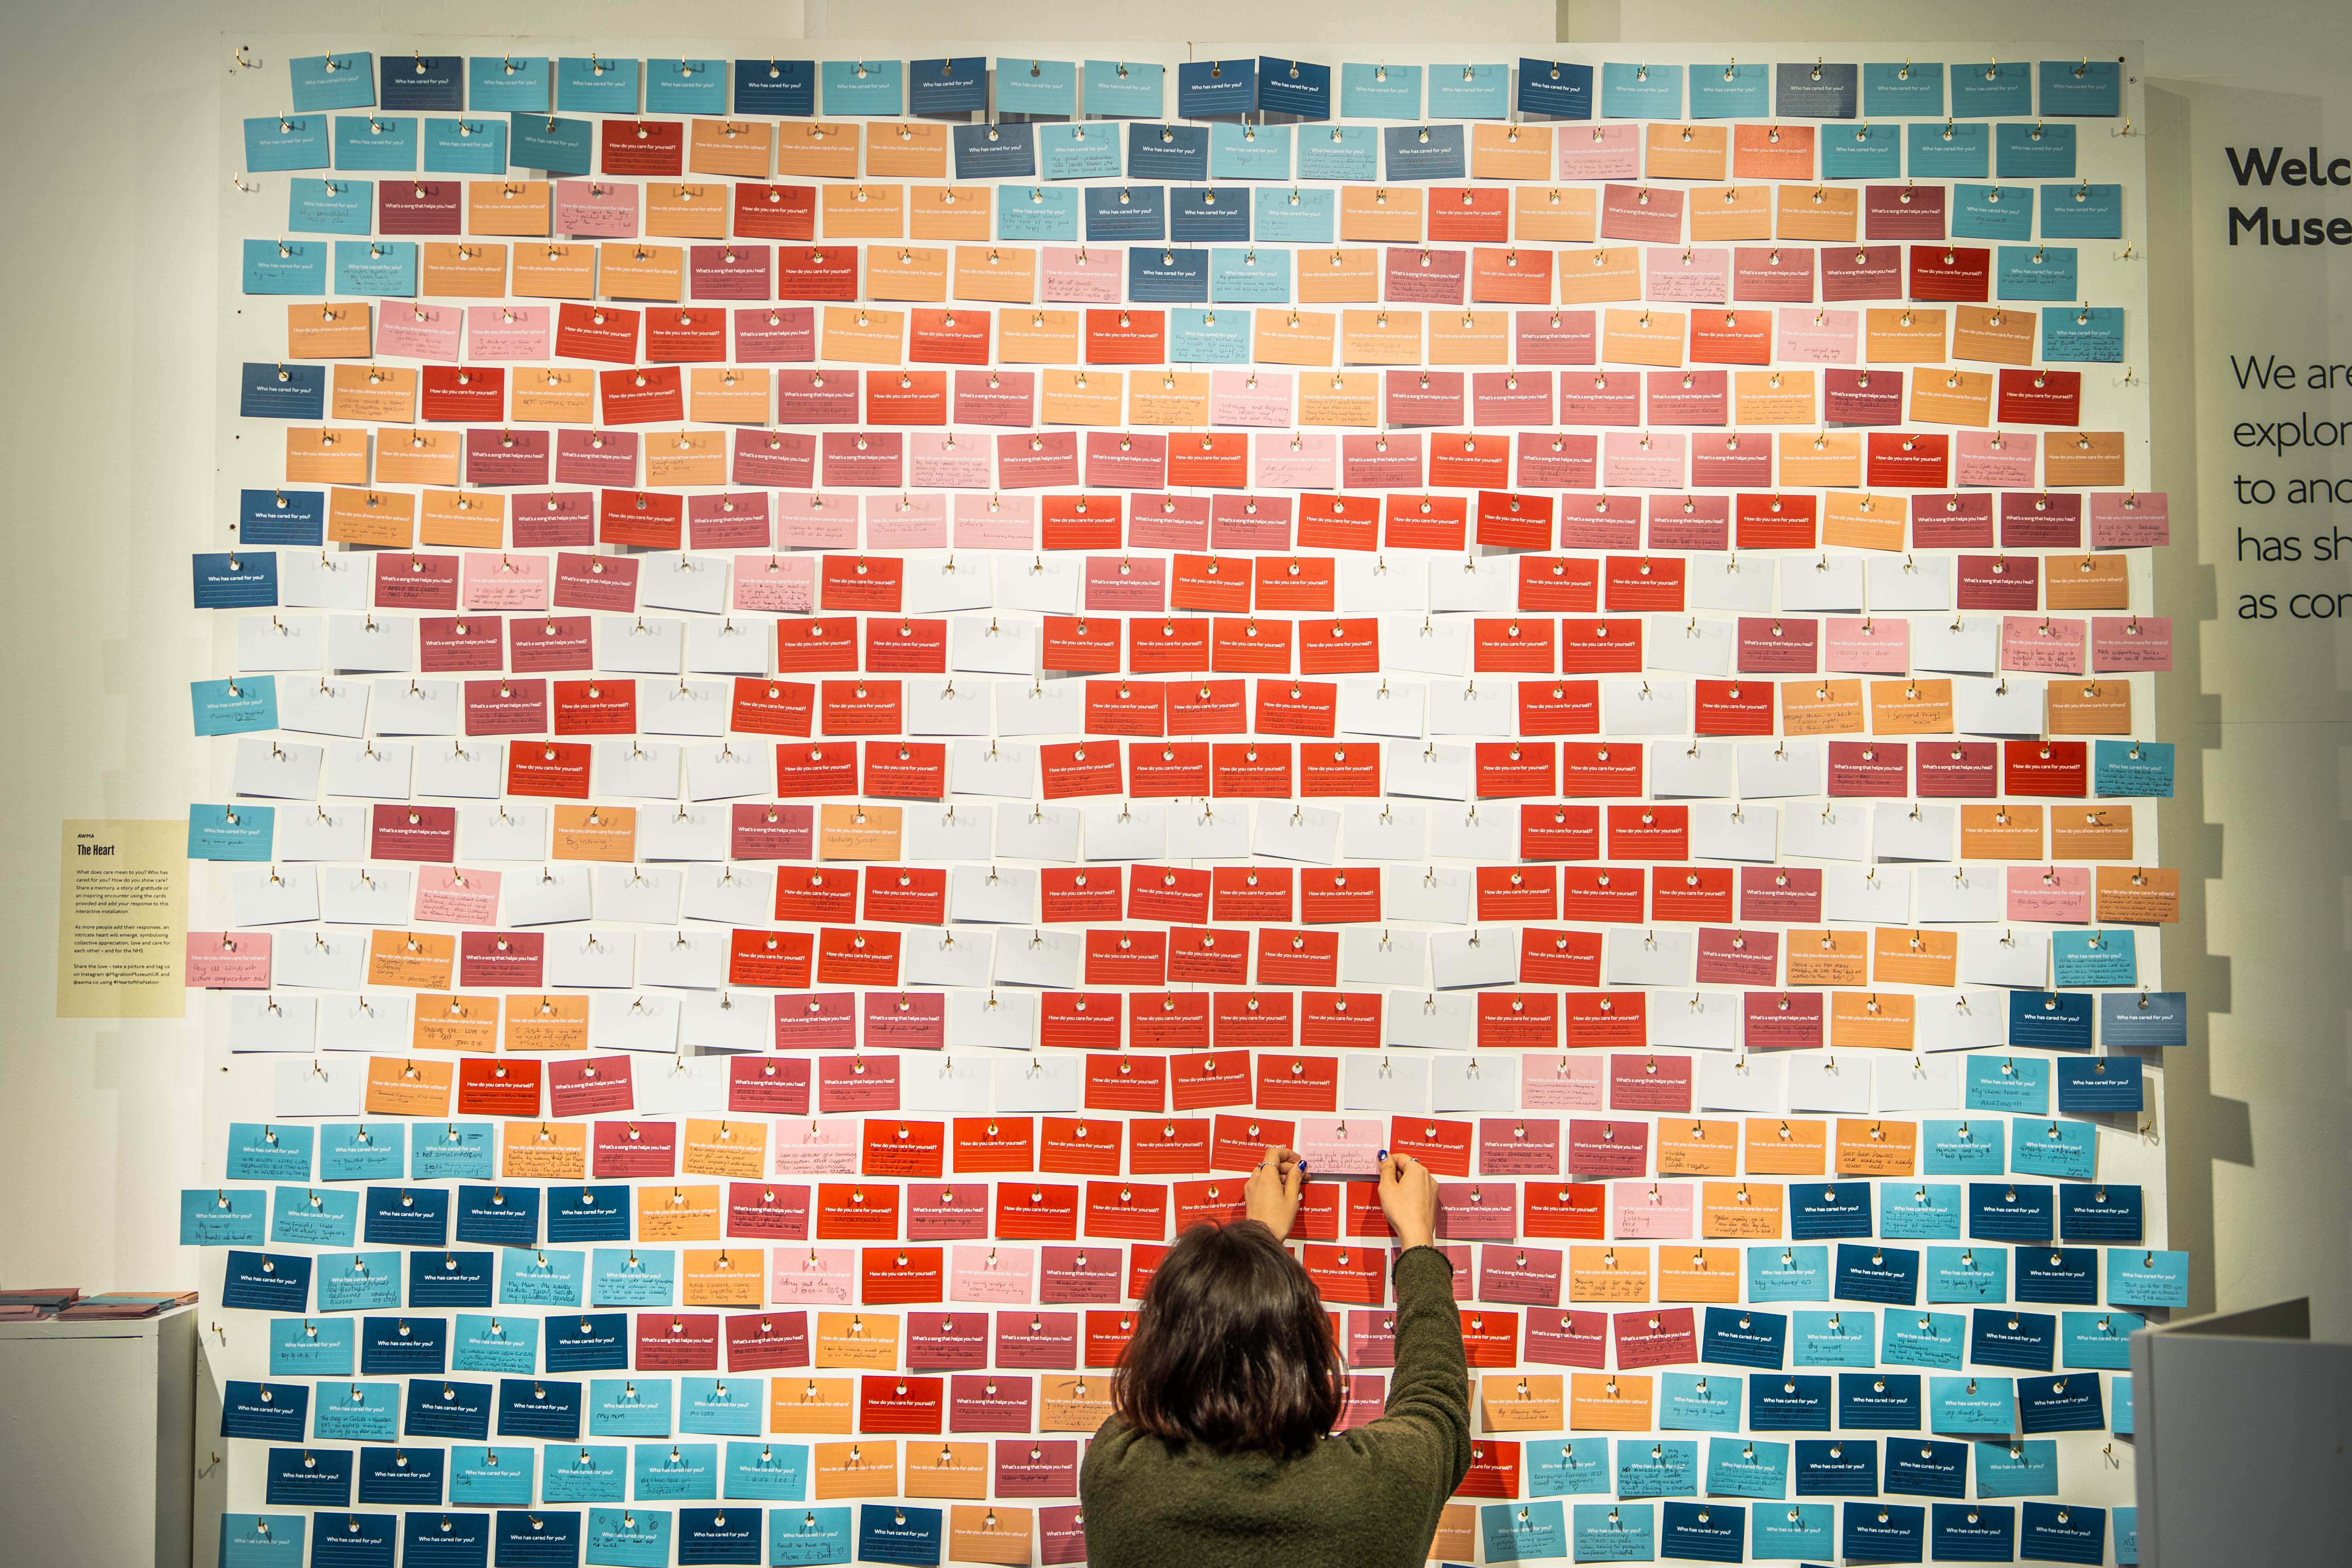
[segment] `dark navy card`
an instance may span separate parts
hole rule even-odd
[[[1842,1509],[1841,1553],[1851,1562],[1921,1563],[1925,1545],[1925,1509],[1917,1506],[1848,1501]]]
[[[475,1441],[486,1440],[489,1435],[493,1390],[489,1384],[413,1376],[408,1382],[403,1428],[404,1436],[438,1437]]]
[[[905,1568],[929,1568],[942,1560],[942,1510],[887,1503],[868,1503],[860,1507],[857,1557],[860,1562],[901,1565]]]
[[[2063,1183],[2058,1187],[2059,1235],[2066,1242],[2138,1242],[2144,1237],[2144,1199],[2141,1186],[2098,1183]]]
[[[2023,1435],[2035,1436],[2068,1431],[2105,1429],[2105,1423],[2099,1375],[2092,1371],[2075,1371],[2051,1376],[2018,1379],[2016,1386],[2020,1427]]]
[[[1921,1378],[1918,1374],[1877,1371],[1854,1371],[1837,1373],[1839,1422],[1840,1427],[1867,1430],[1917,1431],[1922,1424]]]
[[[2143,1064],[2138,1058],[2121,1056],[2060,1058],[2053,1063],[2057,1083],[2057,1110],[2062,1113],[2084,1114],[2140,1110],[2143,1106]]]
[[[2036,1246],[2015,1248],[2013,1289],[2017,1301],[2074,1306],[2097,1305],[2098,1249],[2092,1247],[2054,1248]]]
[[[1775,67],[1775,114],[1781,118],[1824,119],[1854,119],[1859,104],[1859,67],[1852,63],[1777,63]]]
[[[1164,185],[1126,185],[1088,187],[1085,191],[1086,236],[1089,242],[1118,240],[1165,240],[1167,200]]]
[[[1209,253],[1206,249],[1139,246],[1129,248],[1129,300],[1138,303],[1207,303],[1209,293]]]
[[[809,118],[814,115],[815,66],[814,60],[754,58],[735,60],[732,78],[734,112],[739,115]]]
[[[582,1423],[583,1384],[573,1382],[525,1378],[500,1380],[498,1388],[498,1436],[576,1442]]]
[[[1258,107],[1265,112],[1286,114],[1311,121],[1328,121],[1333,110],[1331,67],[1293,58],[1261,57],[1257,68]]]
[[[1888,1492],[1958,1500],[1966,1495],[1969,1447],[1966,1443],[1906,1438],[1887,1441],[1885,1484]]]
[[[2024,1559],[2090,1565],[2094,1568],[2105,1561],[2105,1510],[2070,1504],[2027,1501],[2021,1504],[2019,1551]]]
[[[1784,1314],[1761,1312],[1742,1306],[1711,1306],[1706,1309],[1702,1331],[1701,1361],[1777,1371],[1784,1364],[1788,1321]]]
[[[626,1369],[630,1346],[628,1315],[623,1312],[579,1313],[566,1311],[548,1316],[543,1321],[547,1337],[546,1365],[551,1373]]]
[[[918,116],[961,114],[987,109],[988,76],[985,57],[934,58],[909,61],[908,76],[908,110]]]
[[[1585,65],[1521,58],[1518,63],[1517,108],[1522,114],[1569,120],[1591,120],[1593,110],[1593,68]]]
[[[1832,1427],[1832,1380],[1826,1375],[1781,1375],[1749,1378],[1749,1425],[1755,1431],[1830,1431]]]
[[[361,1369],[362,1375],[391,1374],[437,1374],[446,1370],[446,1322],[439,1318],[408,1317],[371,1317],[361,1320]]]
[[[1178,187],[1170,189],[1170,232],[1175,242],[1244,241],[1249,240],[1252,193],[1248,186]]]
[[[1871,1183],[1864,1181],[1822,1184],[1807,1181],[1790,1184],[1787,1195],[1791,1238],[1804,1242],[1872,1236]]]
[[[1658,1548],[1662,1558],[1737,1563],[1746,1561],[1746,1509],[1710,1500],[1704,1501],[1663,1501]]]
[[[241,367],[239,413],[244,417],[299,419],[323,419],[325,409],[325,367],[321,365],[247,361]]]
[[[762,1511],[755,1507],[733,1505],[720,1508],[685,1508],[677,1511],[677,1531],[679,1564],[756,1564],[760,1563]],[[908,1510],[909,1513],[929,1512],[936,1521],[938,1510]],[[871,1556],[871,1561],[892,1562],[898,1559]],[[940,1561],[936,1555],[921,1560],[928,1563]]]
[[[1879,1446],[1876,1438],[1843,1438],[1830,1440],[1799,1440],[1793,1443],[1791,1465],[1796,1497],[1877,1497],[1879,1490]]]
[[[1245,58],[1181,62],[1177,67],[1176,111],[1178,118],[1194,120],[1244,114],[1256,107],[1257,68],[1255,60]]]
[[[612,1185],[553,1185],[547,1189],[547,1240],[550,1245],[629,1239],[630,1188],[625,1184]]]
[[[341,1511],[312,1518],[310,1568],[394,1568],[396,1549],[397,1518],[389,1514],[364,1514]]]
[[[241,608],[271,607],[278,604],[278,563],[275,552],[234,551],[224,552],[194,552],[192,558],[193,604],[195,608]]]
[[[576,1568],[581,1557],[582,1515],[576,1511],[552,1511],[518,1508],[499,1510],[495,1516],[494,1562],[497,1568]]]
[[[537,1241],[541,1191],[534,1185],[461,1185],[457,1189],[455,1232],[457,1241],[504,1247],[530,1247]]]
[[[231,1249],[226,1256],[226,1267],[220,1305],[281,1313],[301,1313],[308,1309],[313,1259],[307,1255],[262,1253]]]
[[[960,180],[983,180],[1033,178],[1036,174],[1035,135],[1029,124],[1003,122],[982,125],[961,125],[950,128],[956,176]]]
[[[1864,1243],[1841,1243],[1837,1248],[1833,1295],[1834,1299],[1906,1306],[1916,1303],[1920,1260],[1918,1251]]]
[[[442,1500],[447,1451],[439,1447],[367,1447],[360,1449],[358,1460],[358,1500],[362,1504],[392,1506],[437,1506]]]
[[[497,1255],[491,1252],[433,1250],[412,1252],[408,1258],[409,1306],[418,1308],[492,1306]]]
[[[1208,174],[1210,141],[1207,128],[1162,122],[1131,122],[1128,129],[1128,173],[1132,178],[1186,182],[1205,180]]]
[[[2010,993],[2008,1044],[2022,1048],[2059,1050],[2088,1050],[2092,1046],[2092,996],[2089,993],[2065,992],[2013,991]]]
[[[425,56],[414,52],[383,57],[379,61],[379,107],[387,111],[410,110],[456,111],[464,109],[464,58],[459,56]]]
[[[488,1568],[492,1515],[487,1512],[411,1512],[403,1516],[402,1557],[404,1568]]]
[[[1465,132],[1461,124],[1421,124],[1382,127],[1384,178],[1395,183],[1460,179],[1466,176]]]
[[[320,545],[324,542],[325,492],[296,489],[247,489],[240,490],[238,536],[247,544]]]
[[[363,1239],[372,1246],[440,1247],[446,1242],[450,1194],[446,1190],[433,1187],[367,1187],[362,1206]]]
[[[1931,1504],[1930,1556],[1934,1561],[2009,1563],[2015,1559],[2015,1510],[2010,1506],[1974,1501]]]
[[[268,1451],[265,1470],[265,1504],[272,1507],[321,1508],[348,1507],[352,1500],[353,1455],[350,1450],[310,1447],[273,1448]]]
[[[268,1383],[227,1380],[223,1388],[221,1436],[278,1441],[299,1441],[306,1434],[310,1385],[299,1383]]]
[[[2021,1311],[2004,1307],[1978,1307],[1973,1310],[1969,1359],[1979,1364],[2023,1371],[2046,1373],[2053,1370],[2056,1342],[2056,1320],[2053,1315]]]
[[[1968,1184],[1968,1234],[1971,1239],[2009,1243],[2047,1243],[2054,1235],[2054,1188],[2049,1185],[2007,1182]]]

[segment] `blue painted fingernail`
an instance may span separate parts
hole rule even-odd
[[[1382,1149],[1378,1152],[1377,1158],[1384,1162],[1388,1157],[1388,1151]]]

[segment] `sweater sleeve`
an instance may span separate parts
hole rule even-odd
[[[1402,1252],[1393,1267],[1397,1299],[1393,1376],[1382,1419],[1373,1426],[1410,1433],[1442,1484],[1436,1502],[1442,1506],[1466,1473],[1472,1458],[1466,1354],[1452,1288],[1453,1266],[1444,1253],[1424,1246]]]

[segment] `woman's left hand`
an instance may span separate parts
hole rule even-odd
[[[1268,1146],[1264,1162],[1252,1172],[1245,1184],[1245,1217],[1265,1225],[1279,1239],[1286,1239],[1300,1204],[1306,1173],[1305,1163],[1289,1148]]]

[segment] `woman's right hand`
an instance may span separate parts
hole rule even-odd
[[[1433,1244],[1437,1201],[1437,1186],[1429,1169],[1407,1154],[1383,1154],[1377,1184],[1383,1212],[1396,1234],[1400,1249]]]

